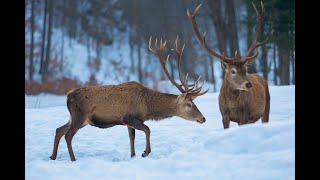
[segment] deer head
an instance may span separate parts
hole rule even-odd
[[[172,50],[175,54],[177,58],[178,65],[179,77],[181,84],[178,84],[172,77],[166,68],[166,64],[170,58],[170,54],[167,55],[166,59],[163,58],[163,54],[166,49],[166,45],[167,41],[160,40],[160,45],[157,44],[157,38],[155,41],[155,47],[151,46],[152,37],[150,37],[149,42],[149,49],[158,56],[163,70],[167,77],[173,85],[177,87],[182,94],[177,96],[176,104],[177,114],[181,117],[187,120],[194,120],[201,123],[205,122],[205,119],[197,107],[192,101],[197,97],[203,95],[209,91],[210,87],[204,92],[200,93],[205,82],[203,81],[202,85],[197,88],[197,84],[201,78],[201,76],[192,84],[187,84],[188,76],[188,72],[183,80],[181,73],[181,64],[182,56],[184,49],[185,45],[182,46],[181,50],[179,50],[178,45],[178,36],[176,39]]]
[[[231,58],[226,56],[224,53],[220,54],[209,48],[206,42],[205,38],[206,32],[202,37],[199,31],[195,17],[197,13],[202,5],[202,3],[198,5],[193,13],[190,13],[188,9],[187,14],[192,23],[193,28],[196,35],[199,40],[204,48],[212,55],[218,58],[221,62],[222,67],[225,73],[224,79],[229,82],[229,83],[233,89],[249,91],[252,85],[248,78],[247,67],[254,63],[258,55],[259,51],[257,51],[254,55],[250,56],[255,49],[265,44],[269,41],[273,34],[273,30],[266,39],[262,42],[258,43],[258,39],[260,34],[265,15],[265,9],[263,4],[261,0],[261,6],[262,12],[260,15],[258,12],[255,5],[252,3],[258,17],[258,23],[256,27],[256,33],[251,45],[249,49],[243,57],[240,57],[235,50],[235,56]]]

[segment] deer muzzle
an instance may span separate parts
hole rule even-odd
[[[205,117],[202,117],[202,119],[197,119],[196,121],[201,124],[205,122],[206,122],[206,121]]]

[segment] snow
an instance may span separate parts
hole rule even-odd
[[[240,126],[232,122],[229,130],[224,130],[221,120],[221,116],[218,106],[218,93],[209,93],[198,98],[194,101],[207,120],[204,124],[187,121],[177,117],[163,120],[159,122],[151,121],[145,122],[151,131],[151,147],[152,151],[147,158],[142,158],[141,155],[145,149],[145,136],[143,132],[136,131],[135,149],[137,157],[130,159],[130,146],[127,128],[123,126],[117,126],[107,129],[100,129],[89,125],[81,129],[75,136],[72,142],[75,155],[77,161],[71,163],[64,138],[60,142],[57,159],[53,161],[49,159],[52,151],[55,129],[61,126],[67,122],[69,115],[65,102],[65,96],[43,94],[36,96],[25,96],[25,125],[26,129],[25,142],[25,172],[26,179],[34,180],[39,179],[78,179],[160,179],[225,179],[295,179],[295,86],[270,86],[271,102],[270,122],[262,125],[261,120],[253,124]]]

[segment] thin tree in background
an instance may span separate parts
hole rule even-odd
[[[30,24],[31,28],[31,37],[30,52],[30,56],[29,73],[29,80],[32,81],[33,81],[33,67],[34,61],[33,57],[34,58],[33,54],[34,48],[34,33],[35,27],[34,18],[35,20],[34,14],[34,10],[35,0],[31,0],[31,26]]]
[[[210,55],[209,57],[210,67],[211,71],[211,75],[212,81],[211,81],[213,84],[213,92],[216,92],[216,82],[214,72],[214,62],[212,57]]]
[[[274,84],[277,85],[278,85],[277,76],[278,78],[278,70],[276,60],[276,45],[274,42],[273,47],[273,72]]]
[[[262,53],[261,54],[260,68],[262,72],[262,74],[266,81],[268,81],[268,76],[270,69],[267,57],[268,53],[267,47],[266,46],[262,46],[261,49]]]
[[[143,83],[143,73],[141,55],[141,47],[142,45],[141,34],[137,32],[136,34],[137,51],[138,61],[138,79],[140,83]],[[137,0],[134,0],[133,8],[134,10],[134,23],[136,26],[136,31],[138,31],[140,28],[140,22],[141,22],[140,18],[140,14],[137,9],[138,3],[137,5]]]
[[[47,36],[48,38],[46,50],[46,58],[44,64],[44,69],[42,79],[43,82],[47,80],[48,72],[48,68],[50,60],[51,44],[52,31],[53,19],[53,0],[49,0],[49,4],[48,5],[49,9],[48,14],[49,12],[48,27],[48,32]]]
[[[130,70],[132,74],[135,74],[135,70],[134,57],[134,38],[133,31],[134,30],[130,29],[129,41],[130,53]]]
[[[60,58],[61,58],[60,61],[60,67],[59,65],[60,71],[62,71],[64,60],[64,44],[65,32],[64,28],[65,24],[65,16],[62,16],[61,23],[62,29],[61,27],[62,32],[61,43]],[[65,12],[66,2],[67,1],[63,1],[62,8],[62,12]]]
[[[246,18],[247,28],[247,40],[246,38],[247,47],[248,49],[251,45],[253,36],[252,38],[252,36],[254,33],[253,29],[254,29],[255,22],[256,22],[254,18],[256,18],[256,16],[251,3],[251,0],[247,0],[246,3],[247,19]],[[253,73],[257,73],[258,71],[257,72],[256,62],[254,62],[250,67],[249,65],[248,72]]]
[[[43,24],[42,35],[41,48],[40,65],[39,74],[42,74],[43,72],[44,61],[45,49],[46,35],[47,31],[46,33],[47,15],[47,0],[44,0],[44,9]]]
[[[226,2],[225,13],[227,21],[226,26],[227,27],[226,29],[228,33],[227,39],[228,37],[229,53],[229,57],[232,57],[233,56],[233,52],[237,51],[239,56],[241,56],[239,49],[239,43],[238,45],[239,40],[238,35],[237,23],[235,15],[235,11],[234,2],[233,0],[228,0],[224,2]],[[227,52],[224,53],[228,54]]]
[[[215,31],[218,43],[218,46],[220,53],[227,53],[226,38],[226,26],[223,15],[221,14],[223,14],[221,10],[222,8],[221,0],[211,0],[209,4],[210,9],[212,10],[210,16],[211,14],[211,20],[212,20],[215,27]],[[224,71],[222,71],[221,78],[225,77],[224,76]]]
[[[294,25],[293,23],[295,22],[291,23],[290,24],[290,35],[292,38],[292,47],[290,52],[291,54],[291,64],[292,66],[291,65],[292,70],[291,68],[292,74],[292,83],[295,84],[295,40],[294,29]]]

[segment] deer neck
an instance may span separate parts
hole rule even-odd
[[[224,78],[221,88],[220,92],[225,96],[229,98],[230,99],[234,99],[238,97],[238,96],[242,94],[242,91],[232,88],[232,86],[229,81],[225,78]]]
[[[169,118],[173,116],[176,116],[177,97],[179,97],[177,95],[162,93],[157,92],[151,97],[153,97],[151,102],[147,104],[148,112],[148,119],[160,120],[165,118]]]

